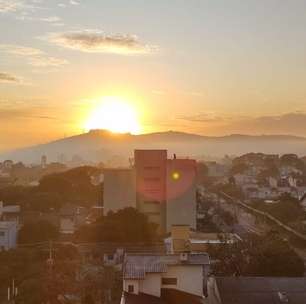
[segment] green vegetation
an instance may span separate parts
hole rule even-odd
[[[68,294],[73,290],[77,290],[78,283],[75,275],[80,259],[76,247],[67,246],[57,246],[52,252],[53,258],[53,262],[52,266],[47,263],[49,256],[48,246],[42,247],[24,248],[13,250],[6,252],[0,252],[0,303],[4,303],[4,301],[7,297],[7,288],[12,285],[12,281],[14,278],[14,284],[18,289],[18,295],[15,299],[15,303],[22,304],[59,303],[56,299],[60,296]]]
[[[51,240],[56,240],[59,236],[59,232],[57,227],[46,221],[40,221],[36,222],[33,222],[25,223],[20,230],[18,234],[18,242],[22,244],[44,242]]]
[[[100,218],[93,224],[81,227],[76,233],[76,240],[82,242],[119,242],[123,243],[128,242],[144,242],[149,243],[157,238],[156,232],[157,228],[157,225],[149,223],[147,217],[133,208],[126,208],[114,213],[111,212],[106,216]]]
[[[91,181],[91,176],[100,173],[100,169],[93,167],[85,166],[69,170],[64,172],[47,175],[42,178],[38,186],[31,187],[11,186],[6,188],[0,189],[0,201],[3,201],[7,204],[13,204],[17,203],[21,205],[23,210],[46,212],[52,209],[58,210],[65,204],[69,202],[83,206],[90,206],[97,203],[101,195],[101,185],[93,185]]]
[[[253,206],[255,208],[268,213],[279,220],[285,224],[302,220],[305,218],[305,214],[298,200],[294,198],[289,195],[284,195],[280,197],[278,202],[272,204],[268,204],[261,200],[254,203]]]
[[[304,275],[304,265],[303,261],[288,244],[289,243],[285,241],[276,233],[272,232],[264,236],[258,236],[252,235],[240,242],[232,244],[225,244],[218,248],[211,246],[208,250],[209,254],[218,262],[213,264],[213,272],[215,275],[226,276],[238,275],[239,276],[277,276],[298,277]]]

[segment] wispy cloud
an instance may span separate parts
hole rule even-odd
[[[154,52],[157,48],[151,45],[142,43],[137,36],[133,35],[126,35],[122,34],[112,35],[107,35],[101,31],[95,30],[85,30],[83,31],[79,31],[59,33],[55,33],[49,34],[47,38],[50,42],[62,47],[77,50],[84,52],[97,53],[110,53],[127,55],[132,54],[146,54]]]
[[[59,67],[68,64],[68,60],[49,56],[43,51],[39,49],[24,46],[14,45],[4,44],[0,44],[0,52],[1,50],[9,54],[14,56],[26,58],[28,63],[29,64],[36,67]]]
[[[23,1],[7,0],[0,0],[0,13],[16,12],[17,11],[21,9],[25,8],[25,4]]]
[[[75,0],[71,0],[68,2],[72,5],[80,5],[80,2]]]
[[[17,84],[21,82],[21,79],[17,77],[14,75],[4,72],[0,72],[0,83],[6,83]]]
[[[38,5],[41,4],[41,1],[35,0],[0,0],[0,13],[17,13],[21,12],[21,13],[25,14],[28,12],[32,12],[36,10],[42,8]]]
[[[286,113],[278,115],[262,116],[253,117],[249,116],[240,116],[218,115],[214,113],[204,113],[187,116],[179,116],[178,119],[185,121],[200,129],[210,130],[216,134],[224,134],[235,133],[246,134],[277,134],[306,135],[306,112],[293,112],[291,113]]]

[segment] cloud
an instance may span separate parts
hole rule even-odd
[[[217,115],[216,114],[212,112],[208,112],[206,113],[201,113],[193,115],[187,116],[179,116],[178,119],[188,121],[190,122],[205,123],[223,122],[228,119],[223,116]]]
[[[266,115],[255,117],[246,116],[242,117],[242,116],[217,115],[213,113],[204,113],[187,116],[179,116],[178,119],[186,121],[195,127],[201,130],[208,130],[209,133],[218,134],[284,134],[306,136],[306,112],[293,112],[291,113],[286,113],[278,115]]]
[[[11,74],[4,72],[0,72],[0,83],[9,83],[14,84],[19,83],[22,81],[19,78]]]
[[[0,13],[16,12],[17,11],[24,8],[25,6],[24,2],[23,1],[7,0],[0,0]]]
[[[42,7],[40,7],[36,5],[41,3],[41,1],[33,0],[0,0],[0,13],[17,13],[21,12],[21,13],[26,15],[29,12],[33,12]]]
[[[48,16],[50,17],[41,18],[38,20],[44,21],[50,23],[60,22],[61,20],[61,18],[57,16]]]
[[[133,35],[122,35],[124,34],[110,35],[104,34],[103,32],[95,30],[85,30],[81,31],[58,33],[49,34],[48,39],[49,41],[61,47],[68,48],[85,52],[96,53],[109,53],[129,55],[130,54],[145,54],[152,53],[156,48],[156,47],[146,44],[140,42],[137,36]]]
[[[70,0],[69,4],[70,3],[72,5],[80,5],[80,2],[75,0]]]
[[[0,44],[0,50],[2,50],[6,52],[7,53],[18,56],[40,56],[44,54],[44,52],[40,50],[35,48],[22,46],[6,44]]]
[[[60,67],[60,66],[68,64],[68,62],[67,60],[53,57],[34,57],[29,59],[29,61],[32,66],[39,67]]]
[[[12,119],[31,119],[36,118],[34,119],[53,120],[57,120],[57,118],[52,116],[42,115],[35,114],[35,113],[32,109],[28,108],[26,109],[0,109],[0,118],[9,120]]]
[[[59,67],[68,64],[68,60],[49,56],[43,51],[35,48],[16,45],[2,44],[0,44],[0,50],[1,50],[9,54],[14,56],[26,58],[28,63],[29,64],[36,67]]]

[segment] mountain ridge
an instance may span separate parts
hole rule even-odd
[[[240,155],[248,152],[279,153],[289,153],[306,154],[306,137],[290,135],[271,135],[267,134],[259,135],[233,134],[221,136],[208,136],[171,130],[163,132],[158,132],[135,135],[129,133],[119,134],[113,133],[106,130],[91,130],[89,132],[55,140],[47,143],[23,148],[0,154],[0,160],[9,159],[17,160],[28,162],[39,161],[41,155],[46,154],[51,161],[56,161],[59,154],[67,154],[68,159],[76,155],[90,161],[104,161],[108,158],[118,155],[127,158],[131,156],[134,149],[167,149],[171,152],[175,152],[182,155],[194,157],[200,155],[216,155],[216,157],[226,154],[233,154]]]

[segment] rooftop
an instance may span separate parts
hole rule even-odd
[[[0,221],[0,229],[8,229],[8,228],[16,226],[16,223],[11,221]]]
[[[167,273],[167,267],[171,265],[207,265],[210,263],[208,254],[203,254],[188,254],[186,260],[181,260],[180,254],[166,255],[160,255],[132,254],[128,254],[125,256],[124,271],[124,279],[144,279],[147,272],[148,273]]]

